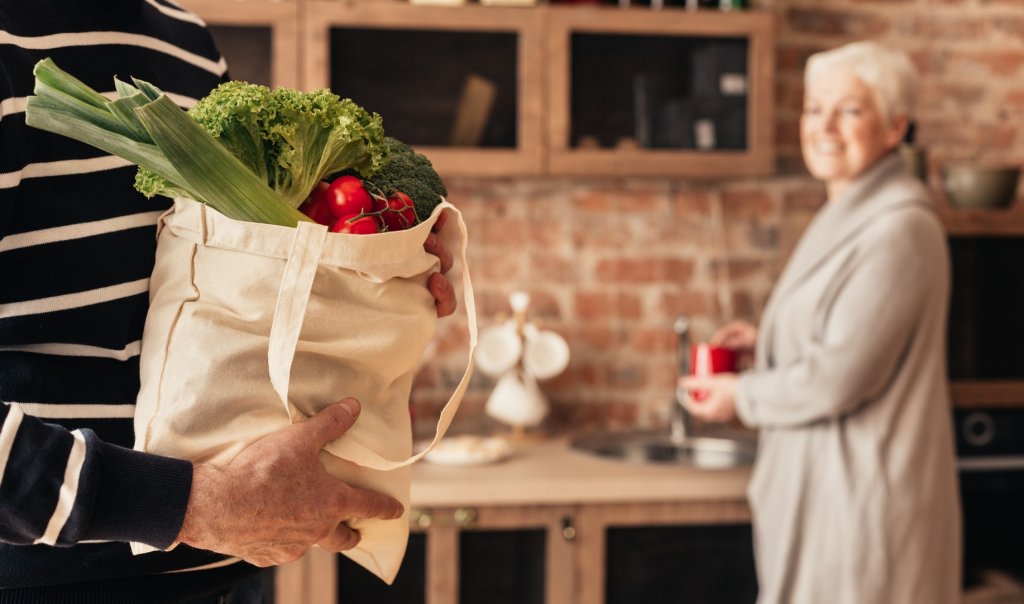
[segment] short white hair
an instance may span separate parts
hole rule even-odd
[[[902,116],[912,119],[915,100],[915,90],[917,82],[917,71],[908,56],[902,51],[886,47],[874,41],[859,41],[812,55],[807,62],[805,72],[805,88],[809,89],[812,82],[825,73],[844,72],[855,76],[873,91],[878,107],[884,118],[890,122]]]

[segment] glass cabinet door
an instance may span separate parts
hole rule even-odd
[[[306,85],[311,88],[327,86],[383,117],[385,132],[408,143],[428,157],[443,177],[454,175],[497,176],[540,173],[543,165],[541,138],[542,68],[541,41],[542,15],[539,11],[472,6],[446,7],[383,3],[344,4],[337,2],[309,0],[306,9],[304,44]]]
[[[548,128],[550,143],[549,171],[553,174],[581,175],[598,173],[627,176],[682,176],[712,178],[725,176],[770,174],[774,169],[773,132],[773,34],[771,14],[754,12],[726,13],[666,9],[661,11],[596,8],[584,9],[551,7],[549,22]]]

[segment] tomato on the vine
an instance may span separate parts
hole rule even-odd
[[[329,206],[328,199],[329,184],[323,181],[319,181],[305,201],[299,208],[300,211],[317,223],[328,226],[332,225],[335,221],[335,217]]]
[[[332,182],[329,187],[327,197],[329,207],[334,216],[340,218],[346,215],[357,214],[371,211],[372,205],[372,199],[359,178],[351,175],[343,175]]]
[[[417,223],[414,203],[409,196],[399,190],[387,199],[387,206],[386,210],[382,212],[381,217],[388,231],[404,230],[413,226]]]
[[[353,213],[338,218],[337,222],[332,226],[331,231],[335,233],[358,234],[374,234],[379,232],[380,228],[378,220],[373,215],[367,215],[359,217],[360,213]]]

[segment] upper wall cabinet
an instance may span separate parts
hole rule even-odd
[[[427,155],[441,174],[495,176],[541,173],[543,164],[542,123],[543,14],[539,11],[473,6],[451,7],[428,7],[389,2],[354,4],[314,0],[306,3],[304,76],[307,88],[327,86],[384,117],[385,131]]]
[[[711,178],[724,176],[769,174],[774,170],[773,117],[774,32],[771,16],[767,13],[665,10],[584,9],[565,7],[549,9],[547,41],[549,58],[546,115],[549,148],[548,169],[553,174],[661,175]]]
[[[569,6],[499,7],[478,5],[427,6],[392,0],[184,0],[209,23],[235,78],[308,89],[327,87],[384,116],[385,132],[413,145],[431,159],[442,176],[498,177],[523,175],[644,176],[715,178],[771,174],[774,168],[774,27],[772,14],[762,12]]]

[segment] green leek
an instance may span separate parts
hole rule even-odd
[[[111,101],[58,67],[49,59],[42,59],[35,67],[36,84],[35,95],[27,98],[26,121],[28,125],[75,139],[132,162],[165,180],[171,185],[164,189],[200,201],[233,219],[294,227],[300,221],[310,221],[305,215],[283,201],[268,184],[260,179],[155,86],[139,80],[132,86],[124,82],[116,82],[117,99]]]

